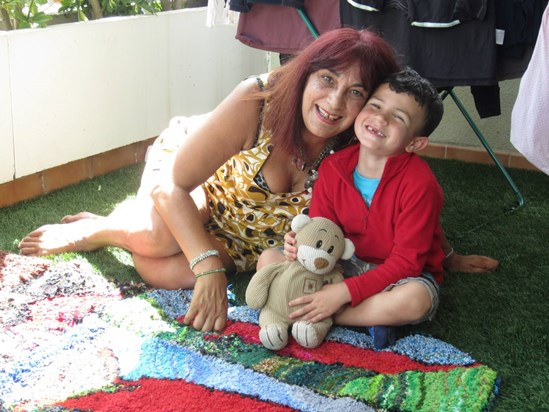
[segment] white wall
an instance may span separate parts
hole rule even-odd
[[[512,109],[517,96],[520,79],[499,81],[501,115],[481,119],[475,107],[474,100],[469,87],[456,87],[454,91],[472,119],[492,148],[497,151],[518,153],[510,141],[510,122]],[[440,125],[430,138],[431,143],[446,144],[458,146],[471,146],[482,147],[479,140],[450,96],[445,98],[445,113]]]
[[[265,52],[249,48],[234,39],[235,26],[206,27],[206,7],[130,18],[112,18],[90,22],[65,24],[42,29],[20,30],[0,34],[0,183],[158,135],[174,115],[188,115],[207,112],[220,102],[238,82],[249,75],[267,71]]]
[[[0,148],[0,182],[12,180],[15,166],[13,152],[11,96],[10,81],[10,74],[8,60],[8,42],[6,37],[0,37]]]

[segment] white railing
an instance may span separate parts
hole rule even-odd
[[[158,135],[173,116],[206,113],[221,101],[242,78],[268,70],[266,53],[245,46],[234,39],[236,28],[232,26],[206,27],[206,7],[128,18],[109,18],[91,22],[71,23],[40,29],[0,32],[0,176],[1,183]]]

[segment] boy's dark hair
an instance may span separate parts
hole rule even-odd
[[[439,124],[442,118],[444,112],[442,99],[440,97],[438,92],[428,79],[424,78],[411,68],[407,67],[404,69],[388,77],[384,83],[389,84],[390,88],[397,93],[406,93],[412,95],[416,101],[425,111],[425,121],[421,130],[417,132],[422,136],[429,136],[436,128]]]

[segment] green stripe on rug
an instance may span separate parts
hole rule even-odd
[[[373,377],[362,377],[349,382],[345,386],[337,395],[342,396],[348,396],[386,409],[416,412],[427,411],[447,411],[451,410],[470,411],[482,411],[488,408],[490,400],[481,395],[491,391],[497,378],[496,372],[484,365],[466,368],[458,367],[447,371],[431,372],[411,371],[395,374],[380,374]]]
[[[163,332],[158,336],[168,341],[176,342],[191,350],[244,366],[288,384],[301,386],[330,397],[350,397],[378,408],[394,410],[419,412],[424,411],[446,411],[455,410],[473,412],[487,410],[490,400],[485,395],[493,390],[497,379],[496,372],[486,366],[457,367],[446,371],[427,372],[419,371],[409,371],[392,374],[386,374],[356,367],[346,367],[338,363],[326,364],[279,355],[260,345],[246,343],[236,334],[227,335],[205,334],[185,326],[178,329],[175,333]]]

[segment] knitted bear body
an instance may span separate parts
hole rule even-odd
[[[252,278],[246,291],[246,302],[251,308],[260,309],[259,324],[261,328],[259,336],[263,345],[272,350],[279,350],[288,344],[288,330],[292,325],[292,335],[300,345],[310,348],[319,346],[327,334],[333,322],[331,317],[319,322],[311,323],[306,321],[289,319],[290,313],[297,310],[299,306],[290,307],[287,303],[296,298],[319,291],[325,284],[343,281],[343,275],[334,268],[339,258],[349,259],[354,251],[353,243],[344,237],[340,228],[328,219],[318,217],[312,219],[304,215],[300,215],[292,221],[292,229],[296,232],[297,260],[271,264],[260,269]]]

